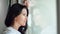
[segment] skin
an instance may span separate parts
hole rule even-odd
[[[23,0],[23,4],[28,7],[29,7],[29,2],[27,0]]]
[[[15,28],[17,31],[20,26],[25,26],[26,25],[27,17],[27,10],[24,8],[23,7],[21,14],[19,14],[16,18],[15,16],[14,23],[12,26],[14,28]]]

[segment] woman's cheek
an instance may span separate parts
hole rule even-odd
[[[22,17],[21,15],[20,22],[22,25],[25,24],[25,19],[23,15]]]
[[[26,21],[25,16],[22,16],[22,22],[24,26],[26,23]]]

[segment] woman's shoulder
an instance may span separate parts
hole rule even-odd
[[[12,34],[13,32],[7,30],[2,33],[4,34]]]
[[[12,34],[13,32],[10,27],[7,27],[3,32],[3,34]]]
[[[3,33],[4,34],[20,34],[22,33],[18,32],[11,27],[7,27]]]

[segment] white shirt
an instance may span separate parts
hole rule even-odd
[[[21,34],[21,33],[12,27],[10,27],[6,28],[6,30],[2,33],[5,34]]]

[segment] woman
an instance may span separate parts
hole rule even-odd
[[[25,34],[25,32],[27,28],[27,21],[28,15],[29,11],[28,13],[28,8],[26,6],[22,5],[21,5],[17,3],[17,4],[12,5],[8,11],[8,12],[7,16],[5,20],[5,24],[7,27],[5,31],[4,30],[3,34]]]

